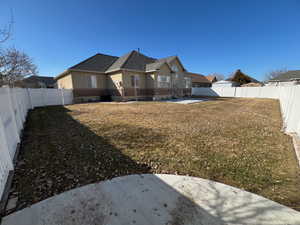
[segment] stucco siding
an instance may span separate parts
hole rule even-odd
[[[63,89],[73,89],[73,87],[72,74],[68,74],[70,75],[67,75],[63,77],[58,80],[57,81],[58,88]]]
[[[155,72],[156,73],[146,74],[145,76],[145,80],[146,88],[148,89],[152,89],[156,87],[157,73]]]
[[[74,89],[79,88],[91,88],[91,75],[88,73],[75,72],[73,73],[72,74],[73,81],[74,87]]]
[[[123,87],[126,88],[133,88],[131,81],[131,76],[138,76],[139,78],[139,88],[144,89],[146,88],[146,78],[147,80],[146,76],[148,76],[144,73],[135,72],[129,71],[124,71],[123,76],[123,83],[124,81]]]
[[[123,77],[122,73],[117,73],[115,74],[107,75],[107,88],[110,89],[117,89],[121,87],[120,84],[124,85],[123,84]]]
[[[87,72],[72,72],[73,86],[74,89],[79,88],[92,88],[91,77],[92,76],[96,76],[97,87],[95,88],[106,88],[106,75],[102,74],[93,73]]]
[[[104,89],[106,88],[107,84],[106,85],[107,79],[107,75],[97,75],[97,88]]]

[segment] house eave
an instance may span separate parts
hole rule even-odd
[[[148,71],[139,70],[127,69],[123,68],[119,68],[114,70],[108,71],[106,71],[105,74],[116,73],[114,72],[123,71],[136,72],[141,73],[145,73]]]
[[[71,70],[69,69],[66,70],[55,77],[54,76],[54,80],[56,80],[56,81],[61,78],[68,74],[68,72],[69,74]]]
[[[105,75],[105,73],[103,72],[88,70],[72,69],[67,69],[67,70],[60,74],[55,77],[54,79],[57,80],[67,75],[72,72],[82,72],[91,73],[95,73]]]

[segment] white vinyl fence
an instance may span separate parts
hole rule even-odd
[[[13,170],[13,161],[18,144],[20,141],[20,135],[29,109],[36,107],[54,105],[58,105],[73,104],[73,95],[72,90],[56,89],[35,89],[13,88],[0,88],[0,200],[3,193],[10,169]]]
[[[197,96],[209,96],[232,97],[237,97],[260,98],[266,98],[279,99],[281,108],[282,117],[286,132],[290,132],[297,133],[300,137],[300,86],[296,86],[282,87],[230,87],[208,88],[192,88],[192,95]]]

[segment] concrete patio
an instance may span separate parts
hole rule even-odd
[[[120,177],[107,181],[89,185],[71,190],[38,203],[3,218],[2,225],[77,225],[81,224],[90,225],[94,225],[98,224],[105,225],[137,224],[142,225],[180,225],[184,224],[205,225],[245,224],[254,225],[271,225],[288,224],[293,225],[300,224],[300,213],[294,210],[254,194],[216,182],[192,177],[169,175],[148,175],[135,175]]]

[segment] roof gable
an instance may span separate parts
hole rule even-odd
[[[114,71],[121,68],[123,65],[128,59],[132,53],[133,52],[130,52],[118,58],[106,71],[107,72]]]
[[[240,84],[253,83],[260,83],[259,81],[245,74],[238,69],[232,76],[225,80],[228,81],[232,81],[236,82]]]
[[[183,71],[187,71],[186,70],[177,56],[169,56],[171,57],[162,58],[157,60],[157,62],[165,62],[171,67],[170,65],[172,61],[177,60],[178,64],[182,67]]]
[[[114,63],[110,66],[106,72],[109,72],[121,69],[129,69],[134,70],[145,71],[146,69],[146,65],[149,64],[153,63],[157,60],[155,59],[144,55],[139,52],[135,51],[132,51],[122,56]]]
[[[217,80],[216,76],[214,75],[207,75],[206,77],[209,81],[214,82],[218,81]]]
[[[164,65],[168,66],[169,69],[171,70],[171,69],[168,63],[167,63],[163,61],[156,61],[156,62],[149,64],[146,65],[146,72],[154,71],[159,69]]]

